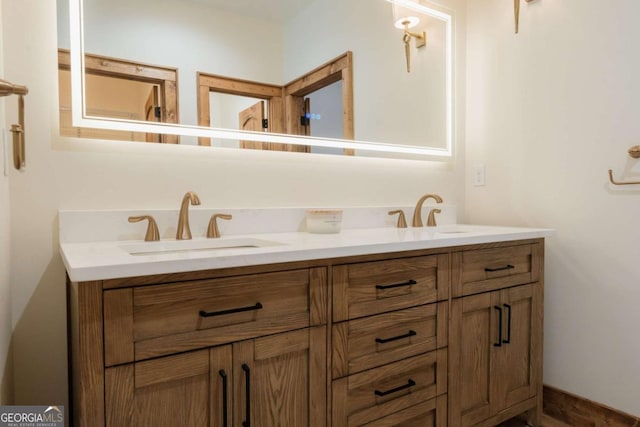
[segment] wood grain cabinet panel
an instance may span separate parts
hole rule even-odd
[[[327,394],[326,369],[326,327],[315,327],[241,342],[233,344],[233,373],[235,393],[234,398],[234,425],[269,426],[326,426],[327,413],[326,398]]]
[[[335,322],[382,313],[448,299],[449,258],[448,254],[414,257],[381,261],[342,265],[333,268],[333,318]]]
[[[431,352],[339,379],[333,382],[333,426],[362,426],[407,408],[421,403],[446,393],[447,389],[447,348]]]
[[[326,376],[324,369],[326,327],[315,327],[191,352],[107,368],[105,374],[106,425],[110,427],[135,426],[171,427],[178,426],[226,427],[233,425],[296,426],[326,426]]]
[[[512,246],[470,250],[454,253],[453,264],[456,279],[452,284],[452,297],[457,297],[495,290],[517,285],[534,282],[539,279],[539,244],[516,245]]]
[[[451,309],[452,323],[450,333],[450,343],[452,380],[450,386],[450,402],[452,414],[450,416],[453,425],[471,425],[488,418],[492,412],[491,404],[494,391],[492,387],[492,360],[493,345],[497,339],[497,318],[493,307],[499,303],[499,293],[485,293],[481,294],[453,300]]]
[[[209,392],[210,370],[209,353],[206,349],[198,352],[189,353],[109,368],[105,372],[106,427],[143,427],[147,426],[162,427],[172,427],[179,425],[198,427],[208,427],[210,415]]]
[[[453,300],[450,337],[451,366],[452,372],[450,387],[450,423],[454,426],[493,425],[536,406],[541,384],[541,359],[542,317],[541,312],[542,284],[535,283],[466,297]]]
[[[441,302],[344,322],[333,325],[332,359],[333,363],[333,379],[369,369],[440,348],[447,345],[447,338],[448,302]]]
[[[410,407],[406,409],[389,415],[380,419],[367,424],[367,427],[447,427],[447,399],[446,394],[427,401]]]
[[[310,326],[311,304],[310,270],[298,270],[242,276],[212,280],[207,280],[133,288],[130,307],[131,336],[124,340],[119,333],[120,340],[110,339],[106,341],[108,361],[119,363],[132,361],[130,351],[125,345],[128,339],[133,347],[133,360],[141,360],[285,331]],[[121,317],[106,317],[106,331],[123,330],[122,309],[109,309],[110,303],[122,305],[122,299],[110,298],[110,294],[123,293],[127,290],[105,291],[105,311],[121,313]],[[127,353],[122,354],[112,348],[117,343],[117,348]]]
[[[504,334],[502,351],[495,352],[497,369],[501,369],[500,381],[496,395],[498,399],[496,406],[501,411],[536,395],[541,382],[541,346],[540,333],[542,329],[541,302],[541,287],[538,283],[501,290],[500,295],[504,311],[503,322]]]

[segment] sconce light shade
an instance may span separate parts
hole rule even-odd
[[[419,24],[420,20],[417,16],[417,12],[416,11],[404,6],[404,5],[393,2],[392,7],[394,26],[399,29],[409,29],[413,28]],[[409,2],[419,4],[418,0],[405,0],[405,2]]]

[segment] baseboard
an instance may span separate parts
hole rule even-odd
[[[555,388],[550,386],[545,385],[543,392],[543,409],[544,413],[558,420],[575,427],[597,427],[616,426],[640,427],[640,418],[630,415],[606,406]]]

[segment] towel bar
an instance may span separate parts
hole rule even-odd
[[[14,166],[18,171],[26,166],[25,144],[24,106],[24,95],[28,95],[28,89],[26,86],[16,85],[5,80],[0,79],[0,97],[9,96],[14,94],[19,96],[18,105],[19,124],[15,124],[11,126],[11,131],[13,135],[13,154]]]

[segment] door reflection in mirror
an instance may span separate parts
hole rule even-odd
[[[86,53],[85,58],[85,114],[91,116],[128,120],[172,123],[177,123],[177,69],[162,67]],[[71,84],[69,51],[59,48],[58,54],[59,105],[60,111],[60,135],[65,136],[132,141],[170,143],[179,143],[178,137],[174,135],[81,128],[72,126],[71,109]]]
[[[198,84],[198,114],[200,126],[256,132],[281,133],[328,138],[354,139],[353,121],[352,52],[347,52],[300,76],[284,86],[270,84],[199,72],[197,76]],[[280,151],[313,152],[340,154],[353,154],[352,150],[332,149],[316,151],[305,145],[283,144],[252,141],[223,140],[207,138],[199,138],[200,145]],[[326,119],[321,123],[318,119],[324,115]]]

